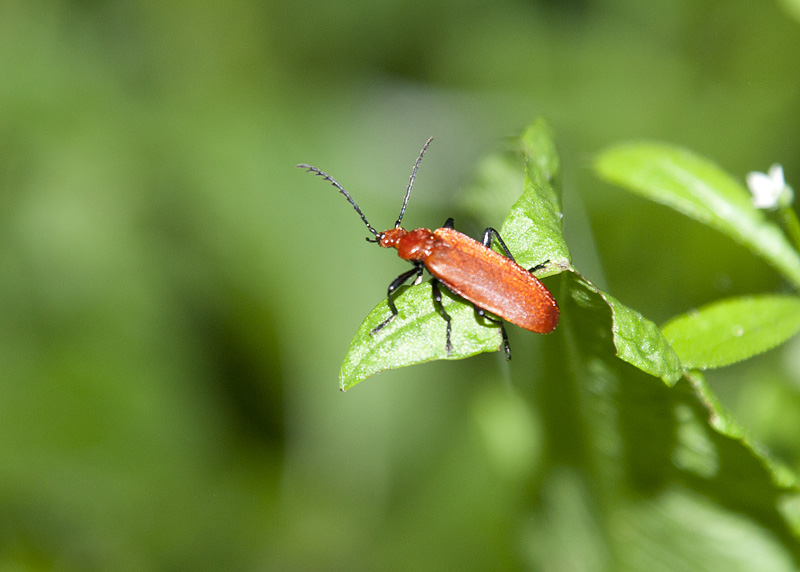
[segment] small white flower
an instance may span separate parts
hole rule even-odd
[[[775,164],[770,167],[768,174],[757,172],[749,172],[746,177],[747,184],[753,196],[752,201],[755,207],[761,209],[773,209],[781,205],[787,205],[791,203],[793,198],[793,192],[790,186],[786,185],[781,164]]]

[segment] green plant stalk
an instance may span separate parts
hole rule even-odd
[[[789,236],[796,250],[800,253],[800,222],[793,208],[787,205],[788,206],[781,206],[778,211],[781,221]]]

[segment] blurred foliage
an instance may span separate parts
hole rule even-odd
[[[337,368],[360,321],[406,264],[363,243],[364,228],[337,194],[293,168],[304,160],[331,172],[352,192],[375,226],[392,224],[414,155],[429,134],[437,138],[418,175],[409,226],[436,226],[454,213],[455,191],[469,184],[480,158],[540,114],[552,122],[561,147],[566,237],[577,268],[624,303],[659,323],[719,298],[788,289],[771,267],[707,228],[599,182],[587,167],[599,149],[633,138],[668,141],[715,159],[728,173],[741,174],[780,162],[795,189],[800,168],[800,31],[795,2],[578,0],[567,2],[232,2],[29,2],[6,0],[0,22],[0,565],[8,570],[307,569],[607,569],[614,559],[597,512],[597,486],[570,462],[544,475],[542,457],[555,451],[568,462],[573,440],[545,431],[559,401],[558,383],[542,383],[541,361],[561,355],[537,336],[510,327],[515,361],[489,355],[392,371],[343,395],[337,392]],[[623,564],[634,571],[681,547],[717,539],[726,547],[745,537],[777,563],[783,554],[759,521],[720,508],[683,482],[670,481],[657,494],[604,511],[632,548]],[[784,348],[708,375],[710,384],[739,420],[781,461],[800,468],[800,352],[795,338]],[[506,209],[469,223],[499,226]],[[687,428],[699,411],[686,406]]]

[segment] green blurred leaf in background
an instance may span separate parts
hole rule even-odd
[[[690,371],[671,386],[675,363],[653,325],[716,301],[783,291],[797,279],[796,262],[759,215],[734,214],[743,243],[597,182],[588,158],[625,140],[671,141],[692,153],[667,149],[689,179],[707,184],[706,156],[737,177],[777,162],[797,189],[800,36],[789,2],[576,1],[485,4],[398,2],[72,2],[36,3],[8,0],[0,18],[0,568],[12,570],[643,570],[795,570],[798,566],[795,472],[800,466],[800,375],[796,337],[768,354],[701,375]],[[433,133],[438,153],[428,156],[408,224],[432,228],[451,215],[471,237],[490,224],[510,236],[509,245],[526,265],[552,259],[546,280],[565,317],[554,335],[538,336],[509,328],[515,359],[507,368],[499,354],[396,369],[344,396],[336,391],[336,372],[358,322],[403,261],[375,255],[344,204],[293,168],[305,160],[343,177],[373,221],[392,221],[408,174],[403,156]],[[549,118],[559,143],[560,159],[546,152],[554,137],[534,141],[541,167],[493,155],[499,141],[539,115]],[[557,215],[544,225],[524,207],[501,227],[520,191],[520,185],[537,189],[532,212]],[[481,163],[497,195],[460,196]],[[545,197],[564,186],[563,202],[557,210]],[[495,349],[497,330],[484,329]]]

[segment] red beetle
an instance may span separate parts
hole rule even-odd
[[[440,229],[432,230],[423,228],[407,231],[401,225],[418,167],[427,148],[433,138],[429,138],[423,147],[414,165],[399,216],[394,227],[383,232],[376,231],[347,191],[333,178],[321,170],[308,164],[301,164],[296,166],[324,178],[335,186],[352,205],[375,239],[366,239],[385,248],[396,248],[400,257],[411,262],[414,268],[397,277],[389,286],[387,296],[391,314],[370,332],[373,334],[389,324],[398,314],[393,295],[398,288],[413,277],[421,278],[424,267],[433,277],[431,284],[436,309],[446,322],[446,349],[449,356],[451,350],[451,318],[442,305],[440,284],[472,303],[478,315],[500,325],[506,357],[510,359],[508,339],[502,319],[534,332],[547,334],[556,328],[559,317],[559,309],[551,293],[532,273],[544,265],[539,265],[528,270],[517,264],[508,248],[497,231],[492,226],[485,229],[481,243],[454,229],[454,221],[450,217]],[[502,255],[489,248],[495,238],[507,256]],[[500,319],[488,316],[485,312],[489,312]]]

